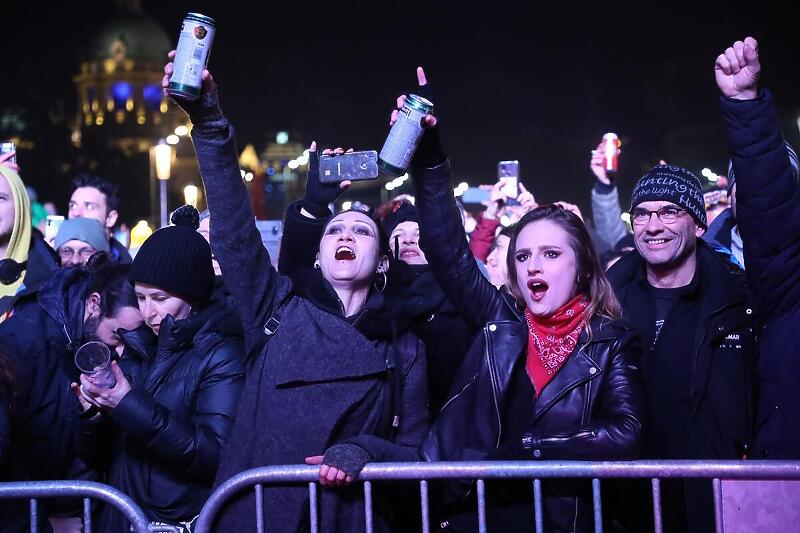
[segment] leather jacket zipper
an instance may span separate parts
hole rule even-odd
[[[498,426],[498,432],[495,447],[500,445],[502,434],[502,423],[498,401],[498,394],[496,380],[496,372],[493,360],[489,353],[489,343],[490,341],[487,327],[484,327],[484,334],[486,338],[487,364],[489,370],[493,396],[493,400]]]

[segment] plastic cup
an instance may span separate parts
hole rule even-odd
[[[88,376],[95,385],[105,388],[112,388],[117,384],[111,368],[111,358],[110,349],[104,343],[96,341],[90,341],[79,347],[75,354],[75,363],[78,369],[83,373]]]

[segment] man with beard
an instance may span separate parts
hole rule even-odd
[[[11,424],[11,441],[0,479],[7,481],[57,479],[93,479],[97,476],[77,459],[72,446],[74,421],[79,415],[78,403],[69,383],[77,380],[79,372],[74,363],[74,351],[89,340],[99,340],[113,349],[121,344],[119,330],[134,330],[143,323],[134,292],[127,278],[127,266],[109,266],[105,254],[98,254],[90,260],[88,268],[68,268],[56,271],[37,293],[20,301],[13,316],[0,325],[0,344],[14,368],[16,399]],[[80,514],[76,501],[51,501],[42,516],[49,516],[53,526]],[[6,504],[0,507],[0,522],[6,526],[28,520],[24,502],[16,502],[20,505]]]

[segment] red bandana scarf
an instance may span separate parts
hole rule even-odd
[[[582,329],[585,324],[584,314],[589,302],[584,295],[579,295],[548,317],[536,317],[526,308],[525,316],[529,331],[529,335],[526,364],[526,369],[535,390],[535,396],[538,397],[543,389],[558,372],[575,348]]]

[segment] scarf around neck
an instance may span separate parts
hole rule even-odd
[[[568,302],[554,313],[547,317],[534,316],[529,309],[525,309],[525,316],[528,327],[529,335],[526,359],[526,369],[535,391],[535,397],[539,396],[545,387],[559,371],[575,348],[582,329],[586,324],[585,312],[589,302],[585,296],[580,294]]]

